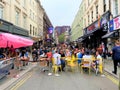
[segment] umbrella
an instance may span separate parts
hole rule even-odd
[[[24,38],[20,36],[11,34],[9,33],[0,33],[0,47],[4,48],[9,47],[11,47],[13,45],[14,48],[18,48],[22,47],[29,46],[33,45],[34,41],[30,39]]]

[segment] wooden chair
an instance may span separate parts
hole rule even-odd
[[[81,73],[83,73],[83,69],[86,68],[88,69],[90,75],[91,67],[91,58],[82,58],[81,67],[80,65],[81,71]]]

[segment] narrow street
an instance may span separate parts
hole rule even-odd
[[[18,82],[11,87],[6,90],[118,90],[118,86],[110,80],[105,76],[103,77],[100,75],[96,76],[94,72],[90,74],[90,75],[86,72],[82,74],[79,72],[73,72],[75,73],[67,71],[66,72],[62,72],[59,77],[57,77],[53,74],[52,76],[48,76],[47,73],[49,72],[45,71],[47,72],[41,72],[39,67],[36,68],[30,72],[28,72],[24,78],[23,78]]]

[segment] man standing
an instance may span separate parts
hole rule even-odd
[[[114,67],[114,71],[112,71],[112,73],[117,74],[117,69],[118,61],[120,64],[120,44],[119,40],[116,40],[115,45],[112,50],[112,56]]]

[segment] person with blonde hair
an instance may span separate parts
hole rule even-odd
[[[117,74],[117,66],[119,62],[120,64],[120,41],[118,40],[115,41],[115,45],[112,49],[112,52],[111,52],[114,66],[114,71],[112,71],[112,73]]]

